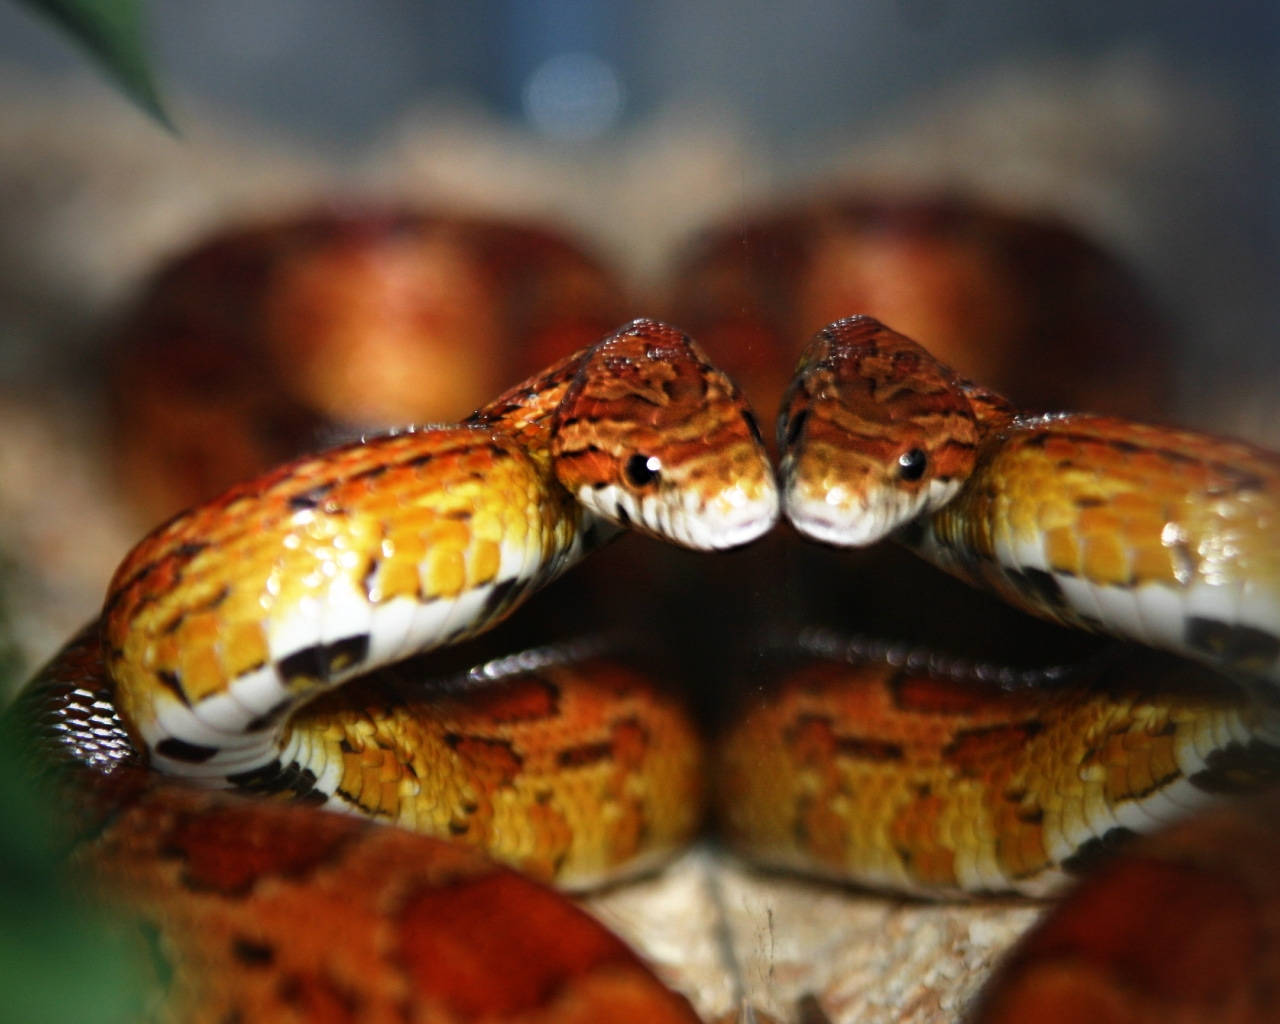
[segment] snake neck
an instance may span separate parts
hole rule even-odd
[[[1249,445],[1176,430],[1086,414],[1008,417],[997,409],[981,445],[973,472],[951,502],[899,531],[898,538],[933,563],[964,580],[994,592],[1016,607],[1064,625],[1114,635],[1195,659],[1241,679],[1280,681],[1280,551],[1275,532],[1280,519],[1280,457]]]
[[[568,391],[592,349],[588,347],[578,351],[505,391],[495,399],[475,411],[463,423],[489,429],[514,439],[532,456],[549,468],[551,462],[550,447],[557,414]]]
[[[984,444],[995,443],[999,436],[1019,415],[1015,406],[1007,399],[997,393],[966,380],[958,379],[955,386],[968,402],[978,429],[978,447],[980,452]]]
[[[469,638],[495,624],[609,536],[555,480],[544,457],[496,430],[467,426],[385,436],[286,467],[173,520],[135,548],[118,572],[104,613],[107,664],[115,683],[115,701],[133,736],[158,768],[216,783],[272,763],[284,725],[297,708],[333,686],[402,657]]]

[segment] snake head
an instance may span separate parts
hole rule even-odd
[[[721,549],[742,545],[766,533],[777,520],[779,501],[773,472],[753,415],[735,386],[685,334],[661,322],[634,320],[597,344],[587,355],[559,406],[552,430],[551,450],[557,479],[589,510],[616,524],[694,549]]]
[[[855,316],[836,321],[816,334],[804,352],[782,404],[778,424],[781,481],[787,517],[802,534],[838,546],[867,546],[916,518],[938,509],[953,497],[973,469],[985,422],[1012,414],[1006,402],[967,383],[914,342],[867,316]]]

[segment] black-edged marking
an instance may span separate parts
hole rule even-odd
[[[1210,494],[1235,493],[1243,491],[1262,491],[1266,489],[1266,482],[1260,475],[1241,470],[1237,467],[1214,463],[1213,468],[1230,479],[1230,486],[1210,488]]]
[[[529,581],[514,577],[494,583],[485,598],[479,618],[480,622],[490,622],[504,614],[513,607],[522,597]]]
[[[881,763],[902,761],[906,753],[900,744],[861,737],[837,735],[835,741],[835,748],[838,756],[854,759],[859,761]]]
[[[1190,648],[1229,665],[1247,671],[1256,671],[1268,668],[1280,657],[1280,638],[1268,631],[1245,625],[1227,623],[1201,616],[1188,617],[1184,632],[1184,640]]]
[[[293,702],[292,698],[285,697],[271,708],[247,722],[244,727],[245,732],[256,732],[265,730],[276,725],[280,721],[291,706]]]
[[[233,958],[242,965],[249,967],[269,967],[274,963],[276,954],[275,948],[270,944],[258,942],[243,936],[235,936],[232,940],[231,946]]]
[[[193,764],[205,763],[218,753],[219,749],[191,743],[174,737],[167,737],[159,742],[156,746],[156,753],[176,761]]]
[[[1135,832],[1121,825],[1109,829],[1100,836],[1091,837],[1080,845],[1076,851],[1062,861],[1061,866],[1067,873],[1074,875],[1084,875],[1090,873],[1101,863],[1113,855],[1117,850],[1135,837]]]
[[[1015,816],[1019,822],[1030,826],[1039,827],[1043,826],[1045,816],[1045,812],[1042,806],[1036,804],[1031,806],[1019,807],[1015,812]]]
[[[764,440],[762,432],[758,422],[752,411],[748,409],[744,409],[741,414],[750,434],[755,441],[762,446],[764,445]]]
[[[190,700],[183,687],[178,672],[167,669],[157,669],[154,674],[157,680],[163,688],[172,694],[186,707],[191,708]]]
[[[367,658],[371,637],[366,633],[353,635],[325,644],[319,644],[301,649],[281,659],[276,666],[277,675],[287,688],[300,681],[328,682],[334,675],[348,670],[362,663]]]
[[[1202,462],[1213,474],[1224,478],[1222,483],[1211,486],[1207,492],[1213,497],[1243,491],[1266,490],[1267,480],[1260,475],[1228,462],[1208,460],[1177,449],[1146,444],[1125,439],[1105,439],[1093,434],[1066,430],[1039,430],[1021,439],[1023,445],[1042,448],[1051,439],[1060,439],[1074,445],[1083,446],[1102,444],[1123,455],[1147,454],[1165,461],[1185,465]]]
[[[613,745],[608,740],[561,749],[558,753],[556,759],[558,766],[565,768],[575,768],[586,767],[600,762],[609,760],[613,754]]]
[[[314,509],[320,506],[336,485],[336,481],[328,481],[317,485],[304,492],[290,496],[288,500],[288,507],[295,511],[302,511]]]
[[[1018,569],[1005,569],[1004,573],[1009,581],[1016,590],[1030,599],[1031,603],[1042,605],[1055,610],[1064,610],[1070,606],[1059,582],[1052,573],[1031,566]]]
[[[329,795],[316,789],[317,776],[310,769],[304,768],[295,761],[283,766],[277,758],[269,763],[247,771],[228,775],[226,780],[234,787],[242,791],[265,795],[289,793],[298,801],[308,803],[324,803]]]
[[[344,802],[371,818],[383,817],[388,818],[392,817],[390,809],[373,804],[366,803],[355,793],[342,787],[336,787],[333,795],[339,798]]]
[[[391,466],[386,463],[380,463],[352,474],[348,479],[349,482],[356,481],[366,481],[375,479],[388,471]]]
[[[209,546],[209,542],[195,541],[185,541],[174,548],[169,557],[180,560],[188,561],[203,551]]]
[[[1242,794],[1254,792],[1275,785],[1280,779],[1280,749],[1258,740],[1252,740],[1244,744],[1233,743],[1208,753],[1205,767],[1189,777],[1189,781],[1201,791],[1216,794]]]
[[[445,744],[475,770],[483,772],[492,780],[503,787],[512,785],[525,764],[525,759],[510,741],[450,731],[444,735]]]
[[[1045,729],[1044,723],[1035,717],[1021,721],[979,726],[957,730],[941,752],[942,758],[965,778],[979,777],[990,765],[1010,756],[1021,750]]]

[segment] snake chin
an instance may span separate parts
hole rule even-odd
[[[945,504],[960,489],[956,481],[930,480],[925,486],[911,490],[887,486],[856,493],[838,482],[825,488],[807,488],[793,476],[785,490],[786,516],[803,536],[837,547],[867,547],[885,538],[919,517]]]
[[[709,501],[690,494],[634,493],[622,487],[611,485],[603,488],[583,487],[578,492],[578,500],[597,514],[616,524],[694,550],[724,550],[743,546],[763,536],[775,525],[780,513],[780,503],[776,488],[763,486],[755,495],[736,485],[719,492]]]

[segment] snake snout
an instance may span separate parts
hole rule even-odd
[[[737,481],[721,489],[697,511],[686,516],[687,530],[683,542],[690,548],[714,550],[730,549],[750,543],[767,533],[777,522],[780,512],[780,498],[773,476],[770,470],[761,476],[753,486]]]

